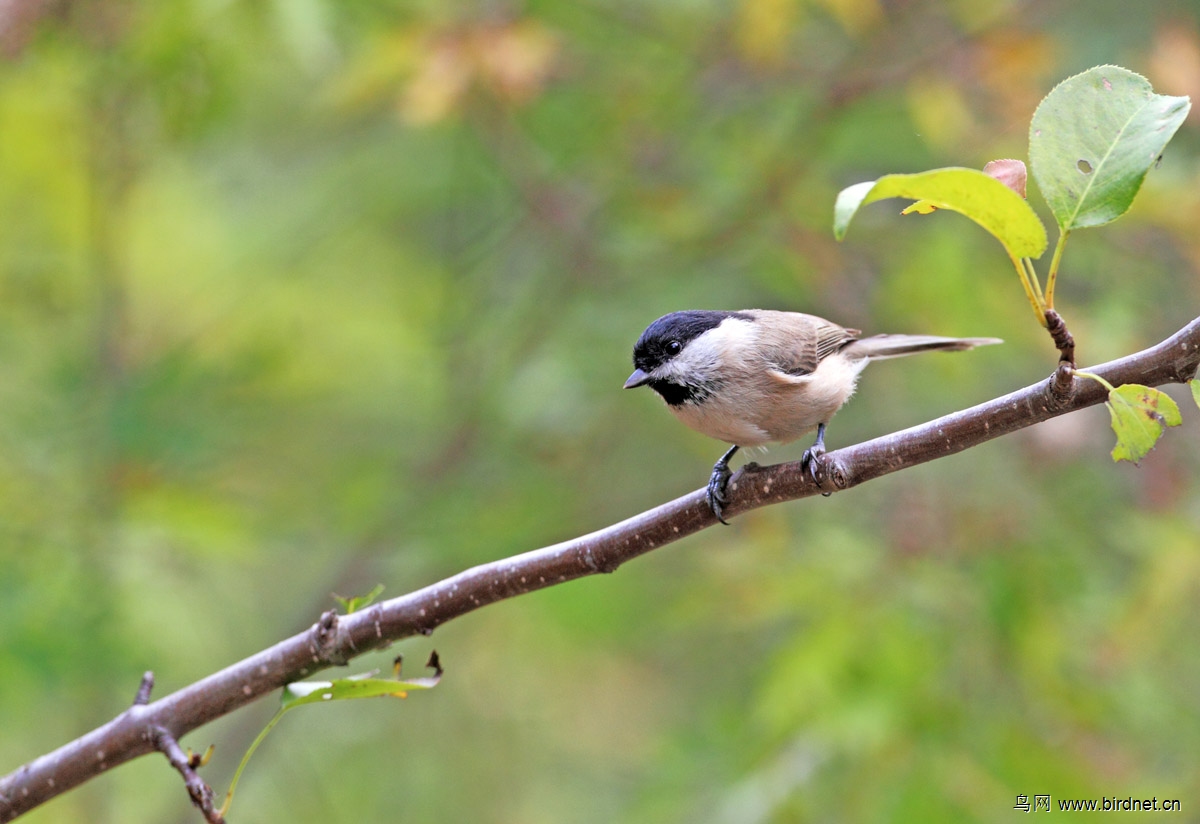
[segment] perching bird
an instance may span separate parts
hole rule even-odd
[[[953,338],[924,335],[878,335],[860,339],[860,332],[809,314],[755,309],[740,311],[691,310],[671,313],[654,321],[641,335],[632,351],[635,369],[623,386],[627,389],[647,385],[659,394],[676,417],[692,429],[733,445],[715,464],[707,489],[708,504],[719,520],[728,501],[726,489],[731,473],[728,463],[738,448],[793,441],[816,428],[817,438],[801,459],[805,465],[824,452],[825,425],[854,392],[858,376],[869,361],[936,350],[957,351],[1003,342],[995,338]]]

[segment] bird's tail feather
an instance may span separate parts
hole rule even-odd
[[[843,354],[851,358],[882,359],[938,350],[949,351],[962,351],[985,345],[998,344],[1004,342],[997,338],[955,338],[924,335],[890,334],[882,334],[853,341],[843,349]]]

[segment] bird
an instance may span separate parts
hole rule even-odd
[[[804,468],[825,452],[825,430],[831,418],[853,394],[860,373],[870,361],[932,351],[960,351],[1003,342],[997,338],[963,338],[888,333],[861,338],[861,332],[814,315],[788,311],[751,309],[734,311],[690,310],[673,312],[656,319],[641,334],[633,349],[634,371],[624,383],[626,389],[648,386],[660,396],[671,413],[689,428],[732,445],[714,465],[706,491],[706,503],[721,523],[727,523],[722,513],[728,502],[729,461],[739,449],[791,442],[815,430],[817,439],[801,458]]]

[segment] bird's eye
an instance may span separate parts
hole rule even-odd
[[[672,340],[668,342],[666,347],[668,352],[672,355],[677,355],[682,349],[682,344],[676,340]]]

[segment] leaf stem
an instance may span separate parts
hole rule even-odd
[[[223,819],[231,806],[232,799],[241,775],[252,755],[289,708],[288,706],[282,706],[260,732],[245,753],[233,777],[224,803],[219,812]]]
[[[1089,372],[1076,369],[1072,369],[1072,375],[1079,377],[1094,380],[1101,384],[1110,393],[1114,391],[1113,385],[1099,375]]]
[[[1020,260],[1027,272],[1032,283],[1040,305],[1040,307],[1043,311],[1048,308],[1053,308],[1046,301],[1041,288],[1040,280],[1034,267],[1032,259],[1027,257]]]
[[[1050,309],[1054,308],[1054,295],[1058,269],[1065,244],[1069,234],[1069,230],[1060,228],[1060,233],[1057,240],[1050,264],[1047,280],[1045,307]]]
[[[1038,321],[1043,327],[1047,327],[1047,322],[1045,314],[1047,306],[1043,297],[1039,281],[1031,263],[1028,258],[1019,259],[1010,253],[1009,257],[1016,270],[1028,299]]]

